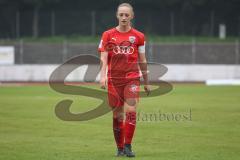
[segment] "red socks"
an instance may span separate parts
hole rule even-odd
[[[122,119],[114,118],[113,119],[113,127],[114,137],[118,148],[123,149],[124,145],[124,123]]]
[[[126,113],[125,126],[125,144],[131,144],[135,129],[136,125],[136,112],[128,112]]]
[[[124,147],[124,143],[127,144],[131,144],[135,129],[136,125],[136,112],[128,112],[126,113],[125,126],[122,119],[114,118],[113,119],[113,127],[114,137],[118,148],[122,149]],[[125,139],[125,143],[124,141]]]

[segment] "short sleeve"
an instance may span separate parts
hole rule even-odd
[[[144,34],[142,34],[139,36],[139,40],[138,51],[140,53],[145,53],[145,38]]]
[[[107,44],[108,40],[108,33],[106,32],[105,31],[102,35],[98,48],[99,53],[100,52],[104,52],[105,50],[105,45]]]

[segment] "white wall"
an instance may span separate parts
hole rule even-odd
[[[217,79],[215,80],[222,79],[240,79],[240,65],[165,65],[168,67],[168,71],[163,77],[164,80],[177,81],[205,81],[211,79]]]
[[[160,79],[168,81],[190,81],[188,82],[197,81],[195,82],[201,81],[205,81],[211,79],[240,79],[240,65],[174,65],[166,65],[169,71]],[[53,71],[59,65],[11,65],[7,66],[0,66],[0,82],[17,81],[48,81],[50,76]],[[85,65],[80,67],[74,71],[68,76],[67,81],[82,81],[85,73],[86,73],[87,65]],[[96,79],[99,80],[99,74]]]

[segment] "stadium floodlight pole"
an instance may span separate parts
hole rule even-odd
[[[171,12],[170,15],[170,35],[173,36],[175,35],[175,22],[174,24],[175,20],[175,16],[174,12]]]
[[[55,16],[55,12],[53,9],[51,12],[51,36],[55,36],[55,18],[56,20]]]
[[[239,64],[239,42],[238,38],[235,42],[235,51],[236,55],[235,60],[235,64]]]
[[[96,11],[91,11],[91,34],[92,36],[96,36]]]
[[[193,64],[197,63],[195,62],[196,60],[196,40],[193,36],[192,41],[192,46],[191,44],[192,48],[191,47],[192,54],[192,64]]]
[[[20,38],[20,13],[18,10],[16,13],[16,37],[17,39]]]
[[[19,48],[20,60],[20,64],[23,64],[24,48],[22,47],[24,47],[23,42],[24,44],[23,39],[20,39],[19,43],[20,49]]]

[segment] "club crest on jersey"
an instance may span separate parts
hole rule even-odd
[[[138,90],[138,86],[134,84],[132,84],[130,88],[130,91],[134,93],[136,93]]]
[[[129,42],[131,42],[133,44],[135,41],[136,37],[134,36],[129,36]]]

